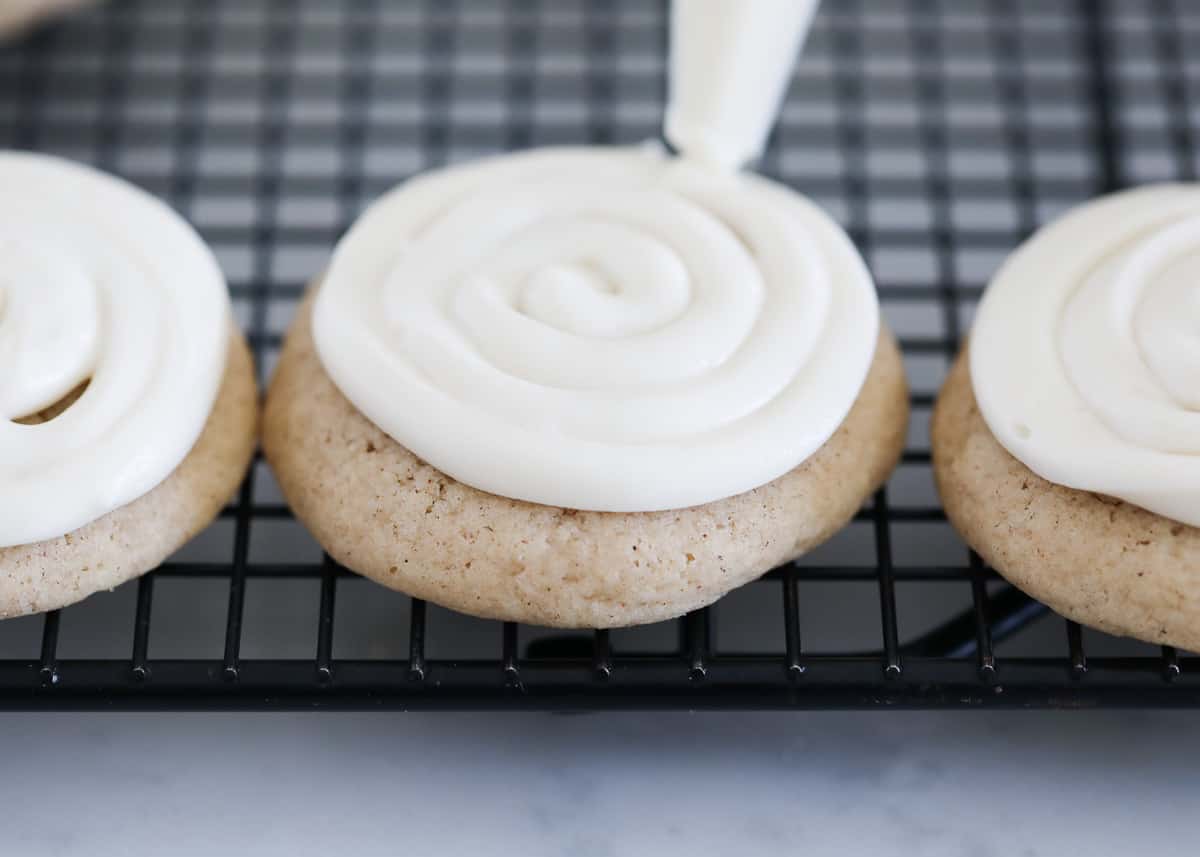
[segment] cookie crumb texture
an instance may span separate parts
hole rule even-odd
[[[900,354],[890,334],[881,333],[874,364],[853,409],[834,436],[804,464],[764,487],[700,507],[656,513],[601,513],[542,506],[492,495],[459,483],[422,461],[377,428],[339,392],[321,366],[311,339],[311,293],[288,334],[266,401],[263,449],[293,510],[332,557],[345,566],[392,589],[476,616],[558,627],[607,628],[647,623],[678,616],[717,600],[721,595],[817,545],[843,526],[894,467],[902,450],[909,409]]]
[[[98,591],[109,590],[156,567],[213,520],[233,494],[249,466],[256,436],[257,392],[251,354],[240,332],[233,334],[224,379],[209,420],[189,454],[169,476],[148,494],[60,538],[0,549],[0,619],[55,609],[77,602]]]
[[[1112,498],[1060,486],[1039,477],[1000,446],[983,419],[975,400],[965,348],[957,359],[939,396],[932,422],[934,469],[938,489],[950,521],[985,561],[1016,586],[1070,619],[1110,633],[1197,651],[1200,647],[1200,531]]]

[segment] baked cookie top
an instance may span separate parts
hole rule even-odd
[[[1185,525],[1110,496],[1064,487],[1040,477],[1000,445],[984,421],[972,387],[968,365],[973,340],[954,365],[939,396],[932,421],[934,474],[948,517],[970,545],[1005,578],[1065,616],[1108,632],[1129,635],[1157,644],[1172,644],[1192,651],[1200,650],[1200,587],[1195,584],[1200,563],[1200,528]]]
[[[265,404],[263,449],[292,509],[336,561],[384,585],[473,615],[561,627],[614,627],[661,620],[696,609],[820,543],[845,524],[892,470],[901,453],[908,420],[907,390],[899,350],[887,330],[880,332],[870,371],[847,417],[825,444],[797,468],[751,491],[699,506],[658,512],[595,512],[530,503],[480,491],[445,474],[389,437],[342,394],[321,366],[311,337],[311,295],[302,305],[286,339]]]

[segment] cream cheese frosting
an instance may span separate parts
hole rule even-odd
[[[230,311],[227,289],[215,259],[194,230],[164,204],[126,182],[84,166],[45,155],[0,152],[0,537],[0,548],[62,536],[144,495],[167,477],[196,442],[215,400],[225,363]],[[78,400],[53,420],[39,424],[16,422],[62,400],[86,380],[87,386]]]
[[[1116,497],[1181,523],[1200,527],[1200,185],[1159,185],[1123,192],[1085,204],[1038,232],[1009,258],[986,289],[972,332],[970,366],[973,387],[984,419],[1000,444],[1037,474],[1060,485]]]
[[[338,245],[314,308],[314,336],[321,361],[338,387],[364,414],[404,446],[457,480],[492,493],[549,505],[605,511],[648,511],[701,504],[761,486],[801,463],[832,435],[856,398],[873,356],[879,323],[873,280],[844,232],[811,202],[761,177],[712,170],[644,147],[539,149],[433,172],[405,183],[372,205]]]

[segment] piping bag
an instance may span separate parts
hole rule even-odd
[[[665,137],[681,156],[718,169],[736,171],[761,155],[790,80],[795,61],[812,21],[819,0],[673,0],[671,8],[669,90],[664,126]]]

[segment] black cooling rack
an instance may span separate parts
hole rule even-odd
[[[1008,587],[969,553],[943,520],[929,474],[928,417],[936,390],[991,270],[1011,247],[1050,216],[1097,193],[1144,180],[1196,176],[1192,88],[1200,86],[1200,7],[1182,2],[826,1],[806,49],[762,169],[819,200],[843,222],[876,271],[885,315],[901,338],[913,389],[910,446],[894,479],[832,544],[677,622],[618,632],[568,633],[471,619],[384,590],[342,571],[321,554],[290,516],[261,461],[219,522],[155,574],[62,611],[0,623],[0,707],[14,709],[267,708],[703,708],[1195,706],[1200,703],[1200,659],[1083,630]],[[0,48],[0,144],[58,153],[101,165],[159,194],[191,219],[217,250],[265,378],[305,283],[367,200],[422,168],[506,149],[555,143],[634,142],[656,136],[665,92],[665,4],[643,2],[474,2],[116,0]]]

